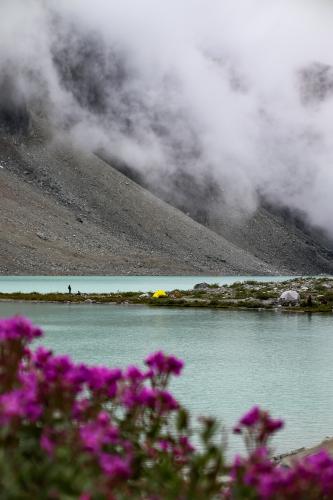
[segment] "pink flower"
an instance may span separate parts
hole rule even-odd
[[[157,403],[157,409],[162,412],[170,412],[178,409],[179,408],[179,404],[175,399],[170,392],[166,391],[159,391],[156,395]]]
[[[155,407],[156,399],[156,390],[144,387],[138,392],[137,397],[138,404],[149,407],[153,409]]]
[[[21,417],[23,412],[22,410],[21,397],[21,391],[17,390],[5,394],[0,397],[0,402],[1,414],[8,420],[15,417]]]
[[[73,404],[72,413],[73,418],[80,420],[80,419],[84,418],[85,415],[87,411],[91,406],[91,402],[89,401],[90,400],[85,398],[83,399],[76,400]]]
[[[183,361],[173,356],[168,356],[161,351],[148,355],[145,361],[146,365],[150,367],[156,375],[163,374],[173,374],[177,376],[180,375],[184,365]]]
[[[271,434],[282,428],[283,428],[284,424],[283,420],[279,419],[276,419],[268,418],[266,422],[266,428],[268,433]]]
[[[0,320],[0,342],[10,341],[15,340],[21,340],[28,343],[34,340],[34,339],[42,336],[42,330],[39,328],[34,326],[28,319],[21,317],[17,316],[17,317],[6,319]]]
[[[89,423],[81,426],[80,431],[80,438],[85,449],[92,452],[97,453],[102,449],[104,445],[112,444],[116,444],[119,439],[119,431],[116,427],[111,425],[110,420],[109,413],[102,411],[98,415],[96,420]]]
[[[40,445],[43,450],[51,457],[53,455],[55,447],[55,444],[52,440],[48,431],[46,430],[45,430],[42,435],[40,441]]]
[[[0,396],[0,419],[2,422],[9,423],[12,419],[19,418],[26,419],[31,422],[34,422],[39,419],[42,414],[43,410],[42,406],[38,399],[36,391],[36,386],[32,384],[32,377],[28,375],[27,380],[30,384],[23,385],[22,388],[13,390]]]
[[[127,458],[122,458],[117,456],[113,456],[105,453],[102,453],[99,458],[100,465],[105,474],[114,480],[126,480],[130,478],[131,474],[130,460]]]
[[[179,408],[179,404],[171,394],[167,391],[156,389],[149,388],[145,387],[130,387],[125,390],[122,396],[122,402],[124,406],[130,409],[139,406],[150,408],[160,413],[166,413],[175,410]]]
[[[145,379],[145,374],[142,373],[140,369],[135,366],[129,366],[126,371],[124,376],[132,382],[139,382]]]
[[[143,404],[142,397],[141,393],[143,389],[138,389],[135,387],[130,387],[125,389],[121,397],[122,404],[127,408],[130,409]]]
[[[47,349],[43,346],[39,346],[35,351],[32,358],[34,363],[36,367],[40,368],[43,367],[52,355],[52,351]]]
[[[333,460],[326,450],[322,450],[318,452],[305,458],[305,463],[309,465],[314,469],[322,470],[327,467],[331,467],[333,464]]]
[[[258,476],[259,481],[258,490],[260,494],[260,499],[264,500],[273,498],[276,492],[280,489],[281,483],[279,476],[280,475],[276,472],[265,473]]]
[[[92,497],[90,493],[85,492],[81,494],[79,498],[79,500],[92,500]]]
[[[170,372],[171,373],[177,376],[179,376],[184,366],[184,362],[181,360],[173,356],[169,356],[168,359],[168,368]]]
[[[242,417],[240,421],[240,424],[246,427],[251,427],[257,423],[259,421],[260,417],[260,410],[258,406],[254,406],[251,410]]]
[[[180,438],[179,443],[182,449],[183,453],[187,453],[185,454],[191,453],[195,451],[195,447],[191,444],[188,438],[189,437],[184,436]]]
[[[166,439],[160,439],[158,443],[160,449],[164,452],[168,452],[172,450],[173,446],[172,442],[170,440]]]
[[[122,371],[119,369],[112,369],[105,367],[95,367],[89,368],[88,380],[87,381],[89,388],[94,392],[98,392],[109,398],[114,398],[117,393],[117,384],[122,378]]]
[[[247,446],[252,448],[253,450],[255,446],[259,446],[265,445],[269,438],[278,430],[282,428],[284,424],[282,420],[278,419],[272,419],[268,412],[260,409],[258,406],[254,406],[249,412],[244,415],[234,429],[234,433],[242,434],[244,432],[247,437]]]

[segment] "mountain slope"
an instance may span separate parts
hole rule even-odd
[[[71,146],[60,141],[47,142],[42,138],[34,136],[23,140],[3,134],[0,141],[0,199],[1,222],[0,227],[0,271],[5,274],[144,274],[211,273],[232,274],[239,273],[260,274],[278,271],[193,220],[178,210],[166,204],[93,155],[76,150]]]
[[[214,184],[208,177],[208,182],[198,184],[194,177],[180,175],[174,179],[175,185],[175,190],[164,189],[164,184],[149,183],[149,179],[142,176],[126,165],[115,162],[116,167],[123,173],[153,192],[159,197],[188,214],[195,220],[274,268],[278,269],[280,274],[308,274],[329,273],[333,272],[333,243],[323,232],[310,226],[301,214],[293,213],[285,207],[279,207],[262,202],[254,213],[248,214],[241,211],[239,207],[226,204],[216,191]],[[103,159],[111,165],[112,160],[103,155]]]
[[[293,232],[267,213],[256,218],[254,223],[240,226],[227,215],[211,222],[211,229],[200,224],[180,211],[164,202],[95,155],[82,151],[63,140],[46,138],[45,129],[38,124],[23,134],[3,131],[0,140],[0,273],[6,274],[235,274],[319,273],[332,271],[330,256],[318,246],[313,251],[313,245],[305,242],[304,234]],[[287,249],[282,259],[280,249],[281,245]]]
[[[329,241],[323,242],[319,235],[309,228],[298,226],[291,216],[284,217],[275,210],[261,206],[254,214],[247,218],[242,217],[236,218],[226,206],[220,216],[211,217],[208,224],[210,228],[236,245],[241,245],[243,249],[265,262],[274,264],[282,274],[294,273],[299,274],[313,274],[333,271],[333,252]]]

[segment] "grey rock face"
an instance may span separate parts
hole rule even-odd
[[[11,77],[4,75],[0,80],[0,129],[7,132],[12,135],[19,134],[19,135],[28,133],[30,125],[30,116],[23,96],[18,89]]]

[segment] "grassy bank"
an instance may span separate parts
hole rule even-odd
[[[239,309],[266,310],[277,310],[293,312],[316,313],[332,313],[333,303],[333,278],[327,277],[319,278],[296,278],[281,282],[260,282],[252,281],[237,282],[230,285],[219,286],[219,284],[209,285],[201,284],[200,287],[189,290],[174,290],[167,292],[167,296],[156,299],[152,297],[152,293],[132,292],[104,293],[100,294],[92,293],[71,294],[65,293],[48,293],[44,294],[35,292],[29,293],[0,293],[0,301],[24,301],[58,303],[127,304],[140,304],[158,307],[186,307],[224,309],[235,310]],[[298,293],[299,299],[296,303],[288,303],[280,300],[281,293],[290,290]]]

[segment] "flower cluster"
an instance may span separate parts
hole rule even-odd
[[[39,328],[34,326],[28,319],[21,317],[13,317],[15,318],[4,319],[0,321],[0,343],[8,342],[17,340],[23,343],[28,343],[37,338],[42,336],[42,330]]]
[[[0,320],[0,498],[69,498],[85,500],[123,498],[153,498],[157,500],[167,498],[223,498],[276,500],[294,498],[318,499],[333,498],[333,461],[327,453],[321,452],[298,462],[289,469],[279,467],[270,457],[269,440],[283,425],[283,421],[272,419],[267,412],[255,407],[242,417],[234,431],[243,436],[248,450],[246,457],[236,457],[230,466],[226,463],[218,437],[217,423],[212,419],[202,417],[193,429],[189,414],[167,389],[171,377],[180,375],[184,362],[160,351],[145,358],[146,369],[133,366],[123,369],[76,364],[68,356],[57,356],[41,346],[33,350],[28,346],[43,333],[24,318]]]
[[[173,469],[178,475],[180,466],[180,459],[191,453],[190,429],[185,428],[177,429],[176,419],[172,418],[181,408],[179,403],[166,388],[170,376],[179,375],[183,367],[183,361],[160,352],[150,355],[146,361],[147,369],[143,370],[133,365],[124,370],[102,366],[90,366],[75,363],[67,356],[58,356],[42,346],[30,351],[29,344],[42,335],[42,331],[24,318],[17,317],[0,321],[0,424],[3,430],[0,434],[0,456],[6,456],[6,463],[0,459],[0,477],[4,477],[8,471],[12,471],[14,477],[25,469],[23,447],[29,447],[29,469],[35,467],[40,481],[45,481],[44,490],[54,496],[61,496],[64,480],[57,479],[57,472],[66,469],[65,476],[72,489],[76,488],[74,496],[88,498],[100,497],[111,498],[114,491],[130,497],[148,473],[155,477],[149,486],[144,486],[145,490],[155,491],[154,483],[164,472],[165,467]],[[10,493],[5,481],[0,483],[0,495]],[[17,478],[17,484],[10,487],[15,491],[24,478]],[[156,451],[155,464],[151,463],[152,449]],[[166,444],[166,449],[159,446],[162,442]],[[38,471],[45,471],[42,476]]]
[[[241,418],[238,424],[234,429],[235,434],[242,434],[248,451],[255,449],[257,447],[266,445],[272,434],[273,434],[284,426],[283,420],[271,418],[268,412],[261,409],[257,406],[255,406]]]
[[[328,499],[333,498],[333,460],[325,450],[305,458],[302,461],[296,462],[294,466],[290,468],[276,466],[270,458],[268,449],[264,447],[259,447],[248,457],[243,459],[238,456],[235,460],[232,469],[232,485],[230,489],[230,493],[231,498],[259,498],[264,500],[277,499],[308,499],[306,500]]]
[[[158,375],[164,374],[168,375],[172,374],[178,376],[181,372],[183,368],[184,364],[182,360],[180,360],[173,356],[167,356],[161,351],[155,353],[148,356],[145,361],[146,365],[151,368],[154,373]]]

